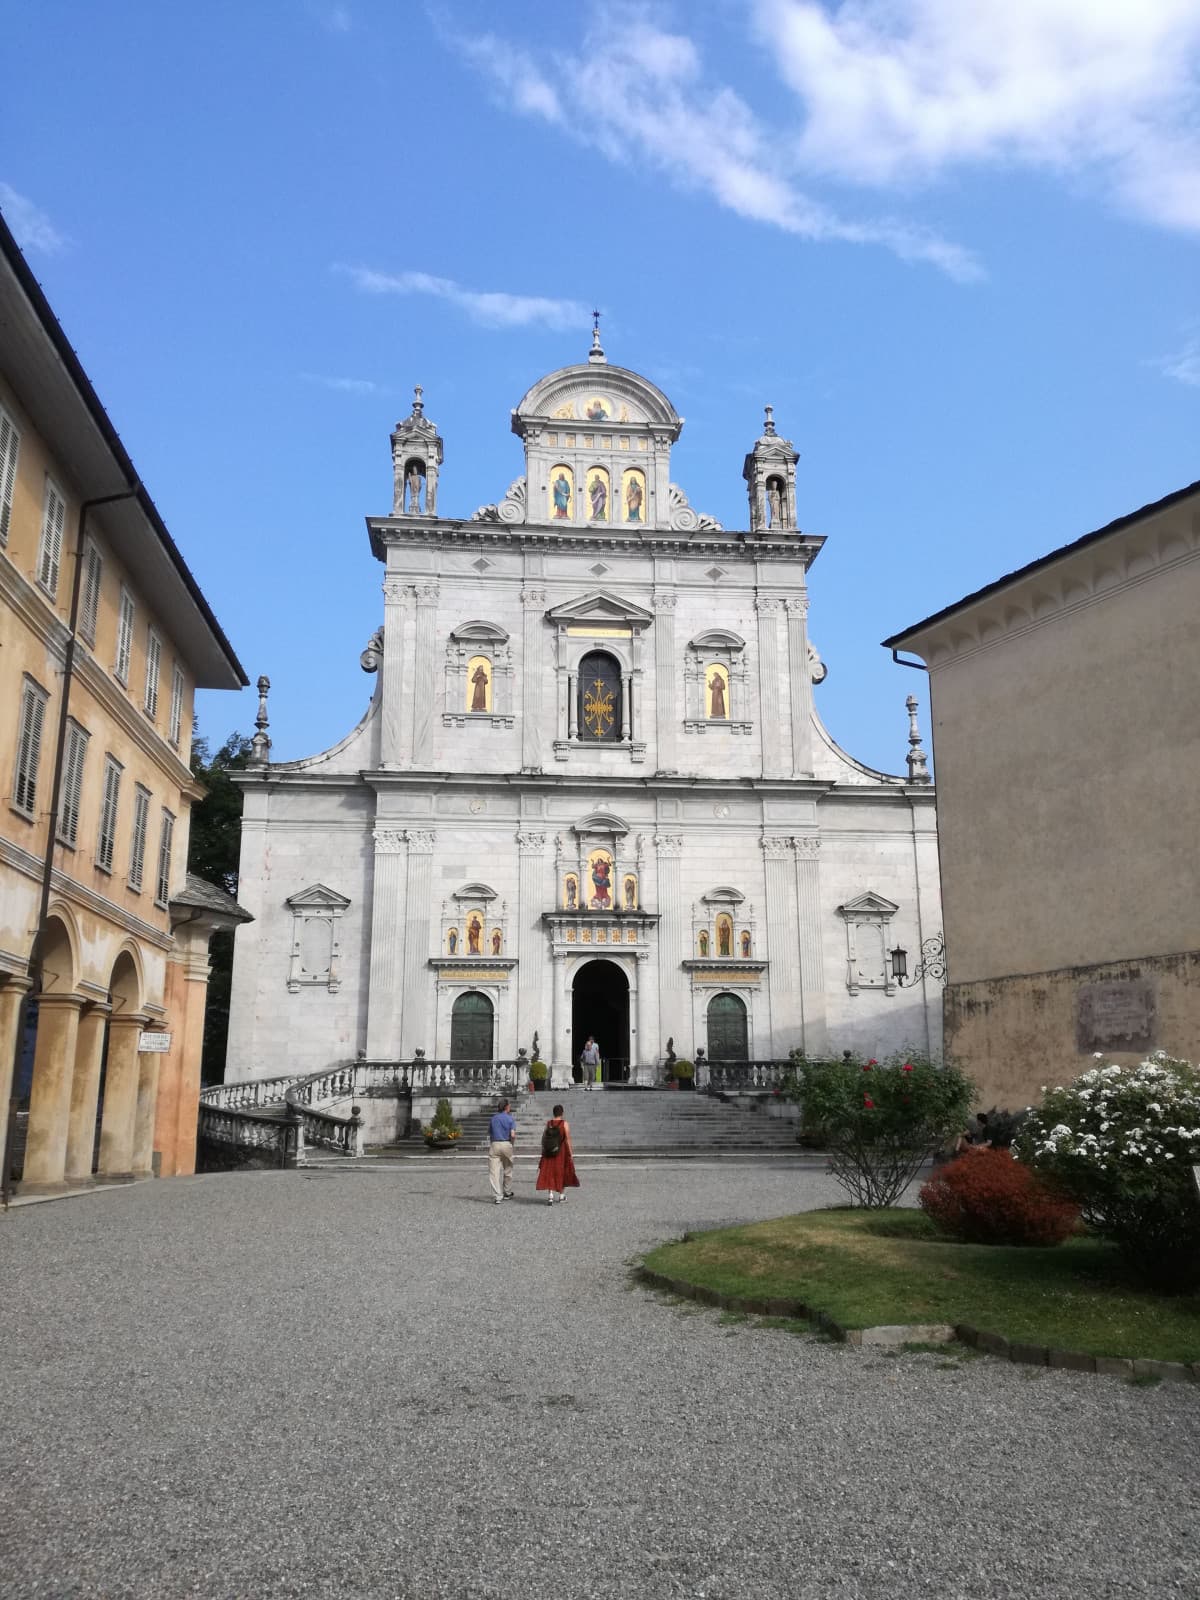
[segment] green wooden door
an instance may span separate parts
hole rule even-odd
[[[707,1014],[708,1056],[710,1060],[748,1060],[748,1036],[746,1007],[740,998],[731,994],[718,994],[710,1003]]]
[[[493,1056],[493,1007],[487,997],[476,992],[468,992],[459,996],[454,1003],[452,1013],[450,1056],[452,1061],[491,1060]]]

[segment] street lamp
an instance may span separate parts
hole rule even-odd
[[[890,951],[891,973],[894,982],[901,987],[912,987],[926,978],[944,983],[946,976],[946,965],[944,941],[942,934],[935,934],[921,943],[921,959],[911,977],[908,976],[908,952],[902,947],[898,946]]]

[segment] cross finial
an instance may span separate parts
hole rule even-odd
[[[423,387],[418,383],[414,388],[413,414],[417,416],[422,416],[424,407],[423,402]]]
[[[772,405],[766,405],[764,408],[764,433],[768,436],[775,436],[776,430],[774,419],[774,409]]]
[[[602,347],[600,339],[599,323],[601,314],[596,308],[593,312],[593,329],[591,349],[589,353],[589,362],[595,364],[606,363],[605,353]]]

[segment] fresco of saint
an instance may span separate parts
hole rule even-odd
[[[623,892],[624,909],[631,910],[636,908],[637,890],[636,879],[630,875],[624,879]]]
[[[569,518],[571,495],[571,484],[565,474],[560,472],[552,484],[552,491],[555,519],[563,520]]]
[[[472,699],[470,708],[471,712],[486,712],[488,708],[487,703],[487,694],[489,683],[488,673],[486,668],[481,662],[476,668],[471,678],[473,689]]]
[[[611,863],[599,856],[592,864],[591,871],[593,890],[591,901],[593,908],[606,910],[611,908]]]
[[[481,953],[482,922],[477,914],[473,914],[469,920],[467,929],[469,953],[477,955]]]
[[[457,953],[458,941],[458,935],[457,930],[451,929],[448,934],[447,939],[448,952],[452,957]]]
[[[630,522],[638,522],[642,521],[643,490],[638,476],[630,476],[626,489],[625,519]]]
[[[721,673],[713,672],[708,685],[711,695],[711,701],[710,718],[715,719],[725,719],[727,715],[725,692],[725,682]]]
[[[566,878],[565,887],[566,909],[571,910],[577,910],[578,887],[576,878],[571,875]]]
[[[609,411],[603,400],[597,397],[591,400],[585,410],[585,415],[588,420],[597,421],[607,420],[609,416]]]
[[[698,944],[700,958],[706,958],[709,956],[709,935],[706,930],[702,930],[699,935]]]
[[[500,929],[494,929],[491,938],[492,956],[498,956],[501,954],[502,940],[502,934]]]
[[[608,489],[603,478],[598,474],[592,479],[589,489],[589,495],[592,520],[607,520],[607,511]]]
[[[718,953],[720,957],[730,957],[732,953],[732,923],[726,916],[718,919],[717,927]]]
[[[749,958],[751,954],[751,938],[748,930],[744,930],[741,935],[741,954],[743,958]]]

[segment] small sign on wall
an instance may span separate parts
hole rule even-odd
[[[171,1032],[149,1031],[144,1031],[139,1035],[138,1053],[168,1053],[171,1047],[172,1037]]]
[[[1130,1052],[1153,1049],[1156,1042],[1156,1006],[1153,986],[1148,981],[1140,980],[1106,980],[1083,986],[1077,991],[1076,1042],[1080,1052],[1112,1050]]]

